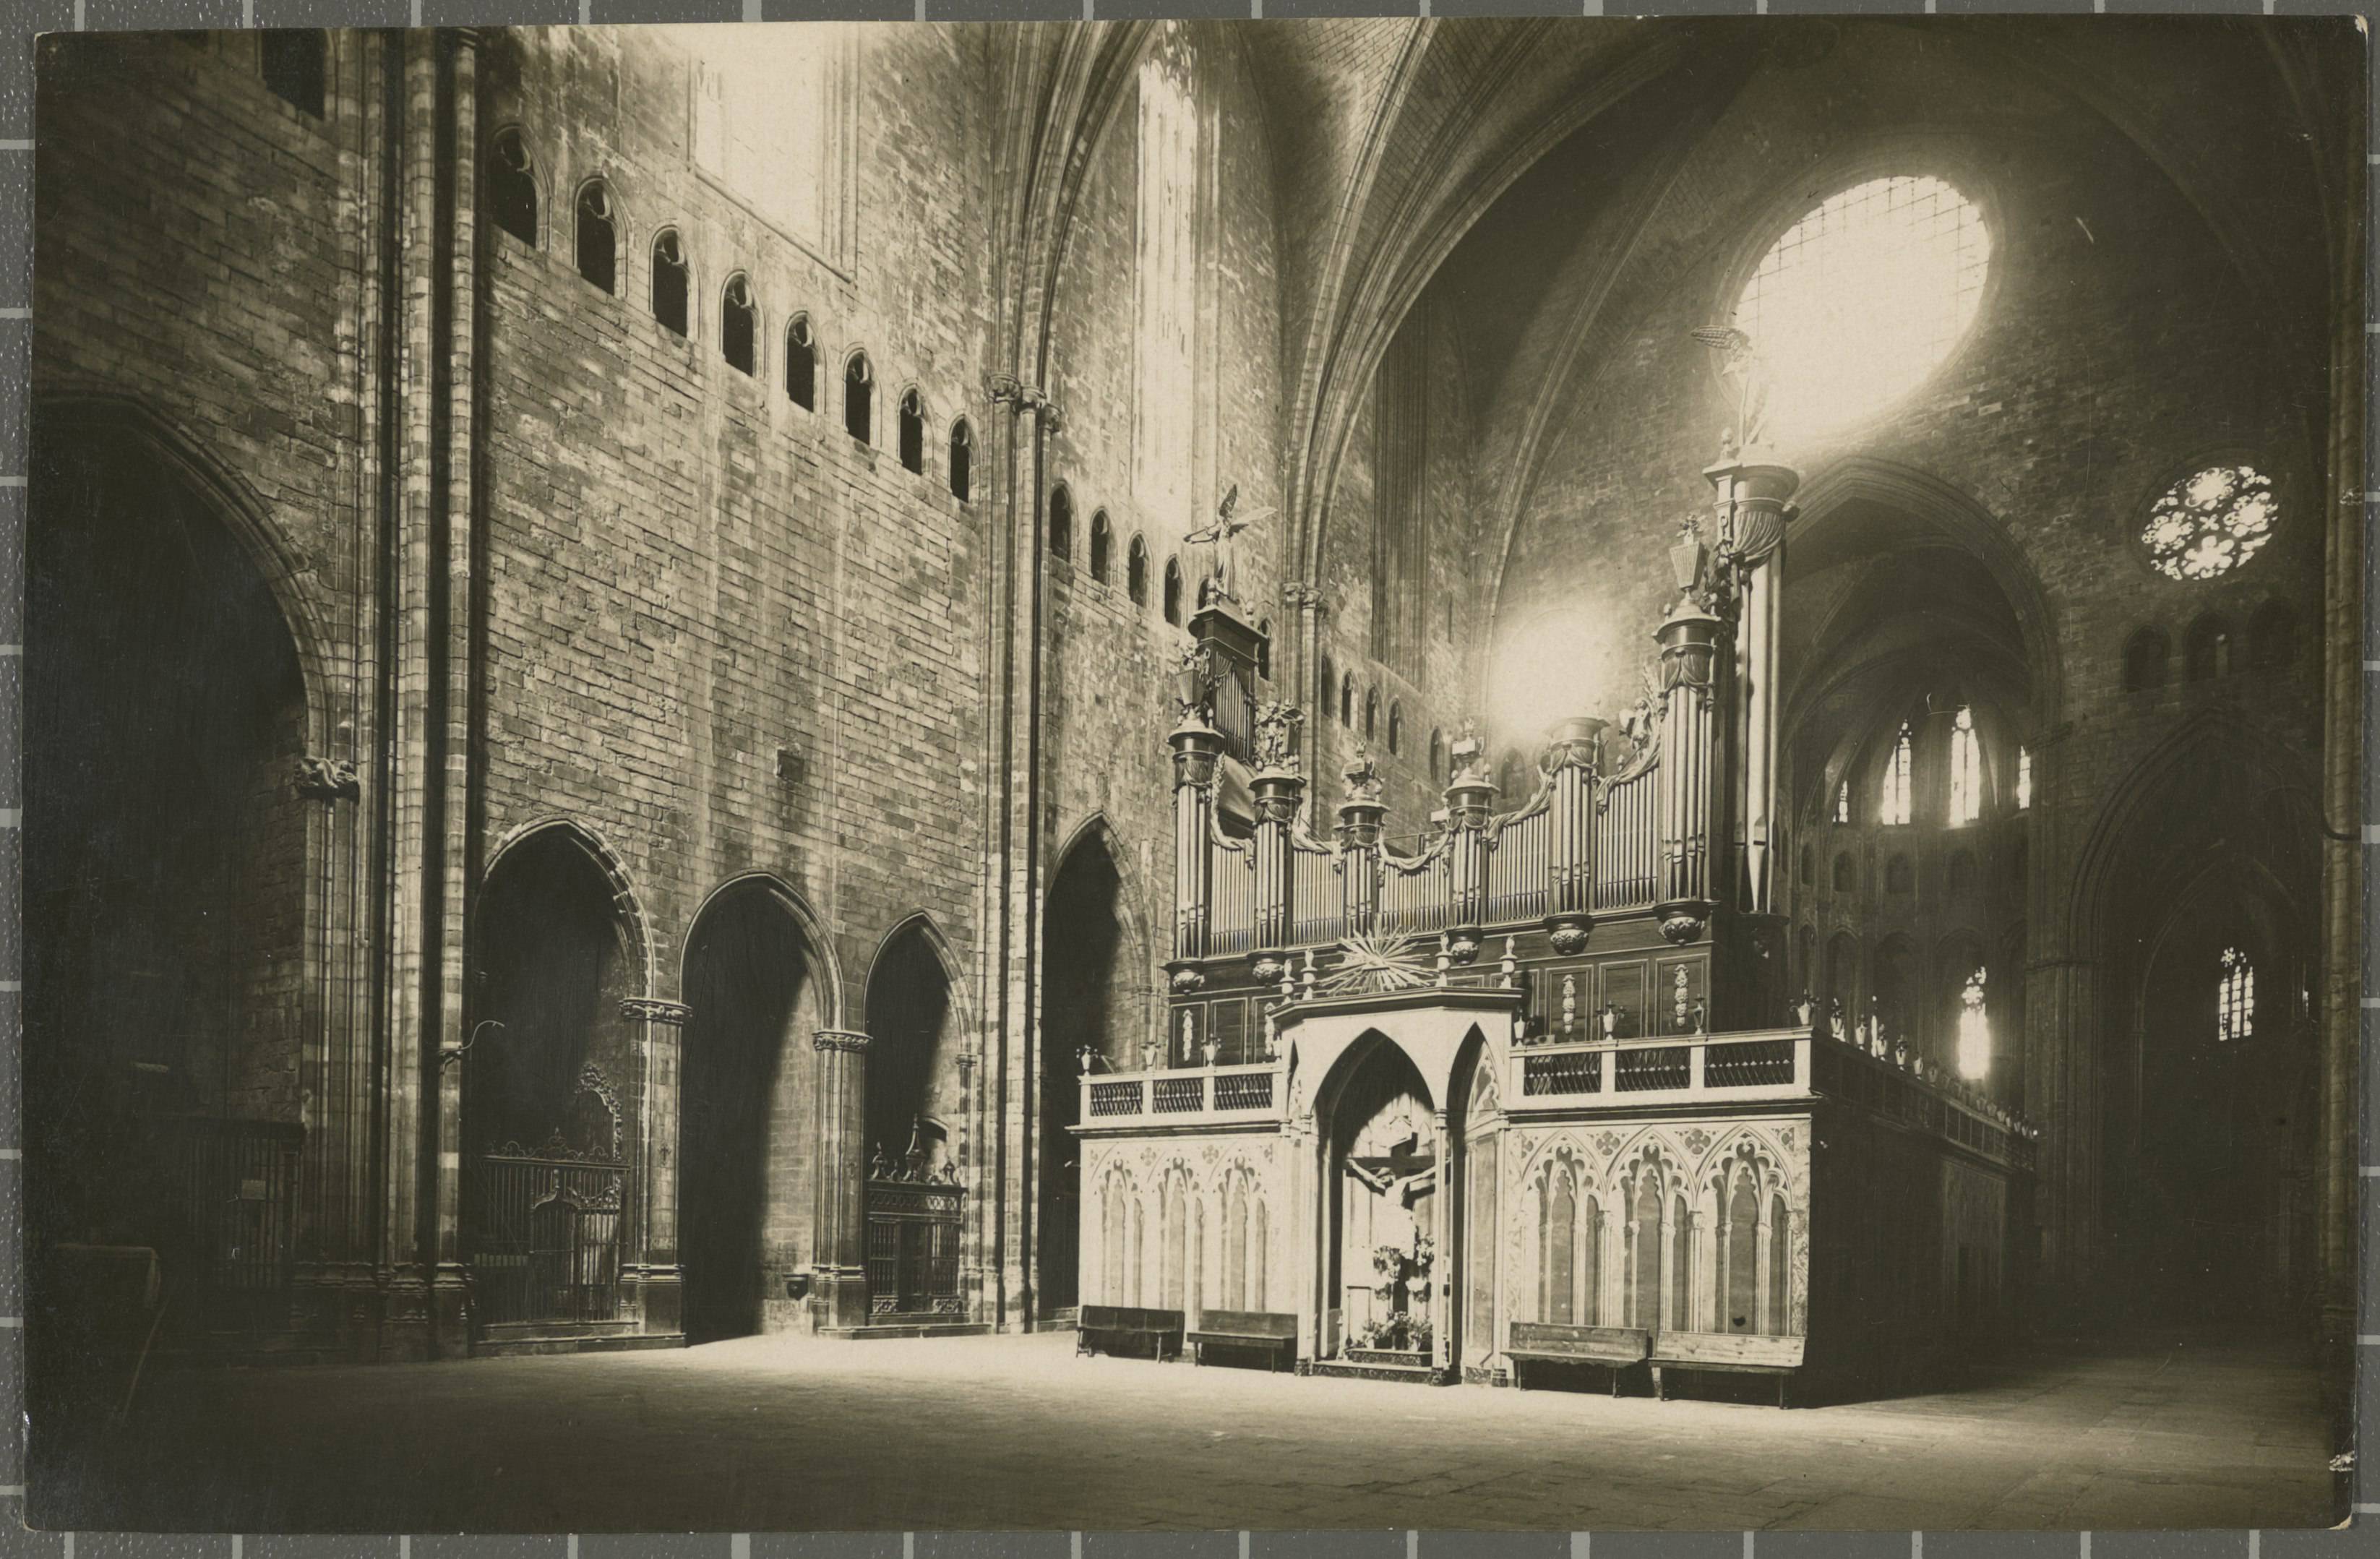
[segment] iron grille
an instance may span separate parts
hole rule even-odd
[[[1563,1052],[1525,1056],[1524,1066],[1524,1091],[1526,1096],[1563,1095],[1601,1092],[1602,1083],[1599,1052]]]
[[[1215,1107],[1218,1111],[1269,1108],[1272,1104],[1274,1074],[1269,1071],[1220,1074],[1215,1078]]]
[[[1739,1088],[1791,1084],[1794,1078],[1793,1041],[1771,1040],[1709,1045],[1706,1060],[1706,1083],[1712,1088]]]
[[[1691,1075],[1691,1048],[1687,1046],[1664,1046],[1615,1052],[1615,1092],[1682,1090],[1688,1087]]]

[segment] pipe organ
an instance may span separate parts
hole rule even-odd
[[[1580,1365],[1651,1382],[1749,1374],[1847,1390],[1904,1382],[2013,1325],[2030,1257],[2032,1128],[1971,1088],[1786,989],[1776,888],[1778,584],[1796,473],[1748,457],[1710,468],[1716,511],[1670,549],[1677,596],[1658,627],[1645,693],[1615,722],[1581,712],[1548,731],[1528,795],[1501,796],[1475,737],[1455,742],[1443,824],[1411,856],[1387,852],[1382,780],[1366,755],[1350,766],[1327,822],[1300,761],[1296,709],[1246,706],[1260,640],[1225,591],[1203,600],[1176,694],[1174,907],[1166,1041],[1134,1069],[1087,1053],[1082,1120],[1084,1306],[1176,1311],[1194,1341],[1208,1310],[1228,1318],[1206,1341],[1294,1333],[1300,1370],[1502,1383]],[[1218,810],[1229,763],[1248,764],[1253,824]],[[1349,1230],[1394,1232],[1368,1252]]]

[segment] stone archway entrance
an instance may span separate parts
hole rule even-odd
[[[1382,1037],[1356,1054],[1330,1108],[1325,1183],[1325,1296],[1331,1318],[1325,1335],[1336,1339],[1335,1356],[1362,1362],[1427,1368],[1436,1358],[1438,1332],[1444,1321],[1433,1300],[1440,1234],[1443,1134],[1427,1085],[1405,1052]]]

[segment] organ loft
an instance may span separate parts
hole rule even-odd
[[[2328,19],[2277,18],[2252,49],[2212,18],[1536,19],[60,33],[43,39],[29,484],[25,1112],[32,1391],[124,1345],[167,1361],[389,1362],[691,1347],[780,1334],[896,1349],[925,1337],[1067,1332],[1086,1349],[1325,1376],[1797,1402],[1961,1388],[1962,1368],[2041,1339],[2131,1339],[2204,1323],[2336,1364],[2354,1338],[2359,856],[2363,387],[2362,75]]]
[[[1467,730],[1451,745],[1444,803],[1410,851],[1383,846],[1393,825],[1373,759],[1359,748],[1339,797],[1308,791],[1295,706],[1256,699],[1259,636],[1220,571],[1202,590],[1175,700],[1173,904],[1166,1030],[1120,1065],[1081,1050],[1083,1341],[1263,1353],[1307,1372],[1500,1383],[1585,1367],[1611,1377],[1729,1373],[1847,1389],[1899,1389],[2011,1332],[2028,1291],[2035,1127],[1905,1029],[1793,984],[1777,825],[1781,577],[1801,474],[1758,445],[1756,360],[1738,330],[1730,355],[1743,397],[1722,459],[1704,471],[1714,499],[1666,548],[1674,592],[1654,625],[1643,695],[1616,721],[1581,710],[1547,726],[1508,796]]]

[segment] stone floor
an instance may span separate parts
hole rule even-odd
[[[675,1352],[502,1359],[421,1366],[170,1374],[147,1386],[137,1419],[69,1488],[33,1491],[42,1526],[246,1530],[715,1530],[1215,1528],[1626,1529],[2277,1528],[2329,1522],[2334,1486],[2313,1373],[2284,1346],[2172,1337],[2117,1348],[2038,1350],[1950,1394],[1797,1410],[1562,1392],[1422,1387],[1073,1356],[1070,1334],[884,1342],[752,1339]]]

